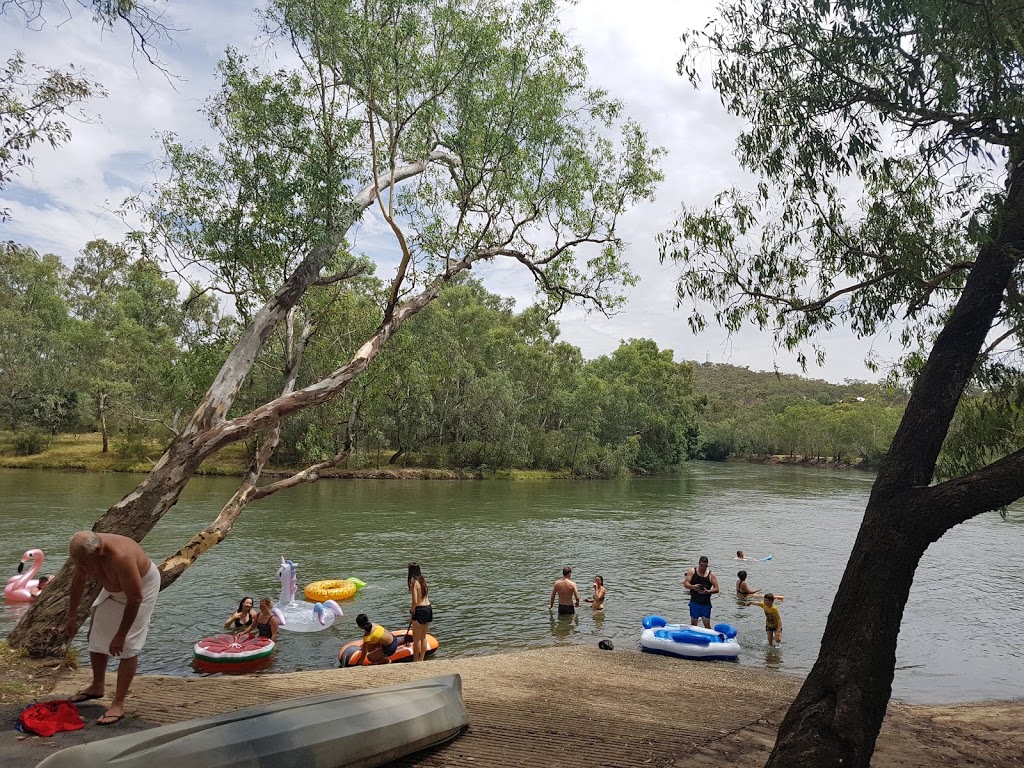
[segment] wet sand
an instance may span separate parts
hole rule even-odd
[[[569,646],[506,654],[342,670],[332,669],[296,673],[198,677],[140,676],[134,682],[125,720],[108,728],[93,724],[105,709],[103,701],[79,705],[88,727],[46,739],[6,731],[0,739],[0,764],[7,768],[29,768],[57,749],[144,728],[228,711],[255,704],[317,693],[368,688],[451,673],[461,674],[471,726],[453,742],[394,763],[400,766],[522,766],[695,767],[733,765],[743,768],[763,765],[773,743],[777,726],[801,683],[797,677],[730,664],[694,662],[636,652]],[[879,767],[922,768],[938,765],[977,766],[1024,766],[1024,700],[951,706],[891,704],[872,765]],[[88,684],[88,670],[78,670],[60,680],[48,698],[65,698]],[[3,706],[0,715],[10,723],[21,707]]]

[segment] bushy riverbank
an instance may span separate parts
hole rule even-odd
[[[0,468],[52,469],[93,472],[149,473],[164,448],[155,441],[134,446],[135,457],[127,456],[113,448],[104,454],[100,433],[65,434],[54,437],[42,451],[29,455],[16,455],[13,432],[0,432]],[[569,473],[538,470],[490,470],[468,468],[460,469],[392,466],[386,464],[379,466],[353,468],[341,467],[322,470],[319,475],[324,478],[355,479],[427,479],[450,480],[495,478],[517,480],[567,478]],[[216,456],[202,464],[197,474],[219,476],[240,476],[245,472],[248,462],[244,446],[235,444],[226,448]],[[287,476],[305,467],[272,466],[262,472],[265,477]]]

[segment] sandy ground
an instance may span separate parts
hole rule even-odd
[[[106,728],[93,723],[106,709],[101,701],[79,705],[88,727],[49,738],[27,737],[9,729],[0,734],[0,767],[31,768],[49,754],[67,746],[270,701],[323,692],[367,688],[450,673],[461,674],[471,726],[457,739],[394,764],[404,766],[534,766],[681,767],[763,766],[779,723],[800,684],[797,678],[730,664],[693,662],[630,651],[604,651],[587,647],[562,647],[516,653],[367,668],[264,675],[191,677],[141,676],[134,682],[126,720]],[[922,768],[934,766],[1024,766],[1024,700],[952,706],[891,704],[872,765],[878,767]],[[59,679],[46,698],[65,698],[87,684],[87,671],[79,670]],[[0,705],[0,717],[10,724],[26,702]]]

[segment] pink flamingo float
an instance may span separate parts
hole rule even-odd
[[[18,574],[9,578],[4,589],[4,596],[8,602],[30,602],[35,598],[30,591],[38,586],[38,580],[34,578],[43,565],[44,555],[41,549],[30,549],[24,553],[18,567]],[[31,562],[29,570],[23,573],[26,562]]]

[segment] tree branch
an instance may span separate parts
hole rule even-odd
[[[289,477],[255,489],[250,500],[255,501],[292,487],[309,482],[315,482],[320,478],[319,471],[335,466],[349,457],[353,452],[355,445],[355,424],[358,412],[358,399],[353,404],[347,426],[346,440],[342,450],[329,459],[317,463]]]
[[[354,265],[340,273],[330,276],[321,277],[314,282],[314,286],[327,286],[353,278],[367,273],[367,265]]]
[[[933,542],[955,526],[985,512],[1001,508],[1024,496],[1024,449],[1021,449],[975,472],[923,489],[923,507],[933,511],[930,517],[934,527],[931,533]]]
[[[215,424],[223,422],[243,381],[247,376],[265,340],[320,276],[320,272],[329,261],[343,241],[345,235],[366,208],[370,206],[382,190],[421,173],[434,161],[452,161],[445,150],[434,150],[421,160],[398,167],[376,178],[353,197],[338,228],[323,242],[313,247],[283,284],[263,306],[243,332],[196,411],[182,434],[201,433]]]
[[[880,468],[872,494],[896,494],[908,487],[927,487],[932,478],[937,459],[957,406],[972,375],[987,336],[1003,302],[1003,296],[1012,276],[1017,256],[1024,248],[1024,150],[1015,150],[1011,155],[1011,165],[1007,180],[1008,188],[1004,202],[993,223],[991,240],[982,246],[962,292],[947,322],[937,337],[930,355],[915,384],[909,401],[887,457]]]

